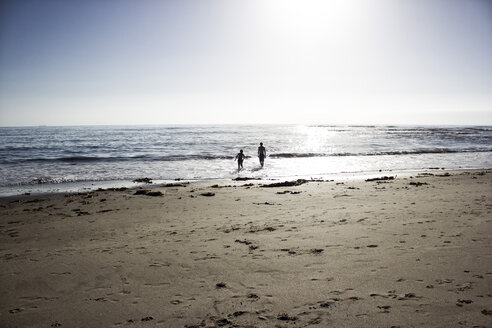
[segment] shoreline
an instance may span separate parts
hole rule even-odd
[[[186,182],[191,184],[210,183],[223,183],[234,182],[235,178],[195,179],[190,179],[174,178],[176,179],[158,180],[154,180],[150,183],[138,182],[134,180],[114,180],[92,181],[83,181],[24,185],[6,186],[0,187],[0,199],[5,198],[28,196],[37,196],[61,194],[72,194],[99,191],[105,191],[119,188],[136,189],[140,188],[159,187],[177,182]],[[355,179],[353,180],[361,179],[365,177],[375,177],[382,174],[397,175],[409,175],[421,172],[453,172],[476,171],[492,170],[492,168],[460,168],[456,169],[436,168],[424,168],[420,169],[396,170],[361,171],[357,172],[347,172],[307,175],[257,178],[237,176],[243,178],[247,178],[253,181],[287,181],[299,179],[313,180]],[[144,179],[144,176],[139,179]]]
[[[9,327],[65,326],[70,327],[102,326],[107,327],[337,327],[492,326],[492,170],[440,170],[411,172],[378,172],[373,175],[285,185],[272,180],[228,182],[204,181],[171,187],[152,185],[120,191],[98,191],[7,197],[0,198],[0,292],[4,301],[0,304],[0,326]],[[160,194],[136,193],[143,188]],[[366,179],[397,175],[395,179]]]

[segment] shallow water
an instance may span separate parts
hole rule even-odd
[[[5,194],[9,190],[23,190],[46,184],[85,183],[88,187],[102,183],[116,186],[136,178],[147,177],[157,180],[190,179],[194,180],[213,179],[228,179],[238,176],[235,156],[242,148],[247,157],[244,162],[244,169],[238,175],[262,178],[270,178],[322,176],[343,173],[371,172],[381,170],[416,170],[433,167],[451,169],[492,167],[492,127],[420,127],[398,126],[306,126],[276,125],[246,126],[221,125],[217,126],[105,126],[0,128],[0,194]],[[265,167],[260,169],[256,153],[260,141],[267,147],[267,156]],[[63,188],[59,185],[55,189]]]

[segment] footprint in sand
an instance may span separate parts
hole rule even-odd
[[[464,299],[458,299],[456,305],[460,307],[463,307],[464,304],[470,304],[474,302],[472,300]]]
[[[19,308],[16,308],[9,310],[9,313],[13,314],[18,313],[23,311],[25,309]]]
[[[222,282],[218,282],[220,283],[216,283],[216,288],[221,289],[221,288],[225,288],[227,287],[226,283]]]
[[[281,313],[277,316],[277,320],[286,321],[296,321],[297,319],[297,317],[296,316],[292,316],[286,313]]]

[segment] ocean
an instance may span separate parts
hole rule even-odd
[[[124,126],[0,127],[0,196],[26,193],[88,190],[103,187],[131,186],[134,179],[147,177],[159,182],[165,182],[177,179],[190,180],[227,180],[240,176],[266,179],[315,178],[325,178],[344,173],[363,173],[395,171],[413,171],[433,168],[446,169],[479,169],[492,167],[492,126],[444,127],[440,126],[374,126],[285,125],[199,125],[195,126]],[[264,168],[260,167],[257,155],[257,148],[260,142],[267,148],[267,155]],[[238,173],[234,158],[241,148],[245,152],[244,170]]]

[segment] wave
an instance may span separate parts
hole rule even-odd
[[[456,153],[487,152],[492,152],[492,149],[462,149],[458,150],[448,149],[425,149],[421,150],[395,151],[366,152],[360,153],[297,153],[275,153],[270,155],[269,157],[274,158],[294,158],[317,157],[328,157],[351,156],[373,156],[396,155],[408,155],[431,154]]]
[[[56,178],[48,177],[42,176],[44,177],[39,177],[35,178],[28,182],[23,184],[31,185],[38,184],[54,184],[72,182],[76,182],[76,180],[68,178]]]
[[[2,164],[25,163],[52,163],[56,162],[79,163],[102,162],[113,162],[136,161],[174,161],[197,160],[206,160],[229,159],[235,158],[231,156],[211,155],[202,155],[188,154],[186,155],[153,156],[149,155],[125,156],[116,156],[112,157],[108,156],[71,156],[52,158],[33,158],[29,159],[7,160],[0,161]]]
[[[34,163],[67,163],[76,164],[110,162],[128,162],[137,161],[135,162],[156,161],[164,162],[171,161],[209,160],[231,160],[235,157],[226,155],[214,155],[184,154],[182,155],[166,155],[162,156],[148,155],[124,156],[70,156],[54,158],[40,158],[22,159],[0,160],[0,163],[5,164]],[[412,150],[390,151],[359,152],[357,153],[346,152],[336,153],[315,153],[311,152],[303,153],[292,152],[282,153],[273,153],[268,156],[271,158],[283,159],[296,158],[332,157],[351,156],[370,156],[401,155],[435,154],[458,153],[471,153],[475,152],[479,153],[488,152],[492,152],[491,148],[484,149],[480,148],[459,149],[459,150],[444,148],[437,148],[435,149],[420,149]],[[246,158],[251,158],[254,156],[246,156]]]

